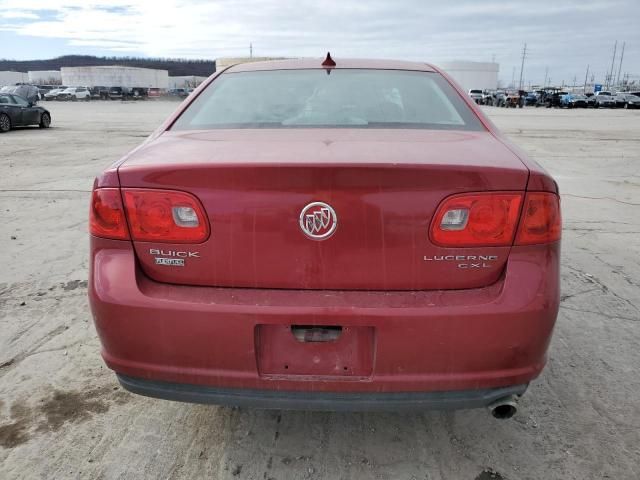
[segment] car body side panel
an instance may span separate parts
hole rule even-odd
[[[4,113],[10,118],[12,126],[22,126],[22,111],[18,105],[11,104],[7,105],[8,104],[0,105],[0,112]]]

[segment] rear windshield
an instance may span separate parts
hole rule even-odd
[[[182,114],[171,128],[177,130],[190,130],[236,128],[413,128],[467,130],[484,130],[480,121],[446,80],[438,73],[393,70],[337,69],[328,74],[324,69],[256,71],[223,74],[213,81]]]

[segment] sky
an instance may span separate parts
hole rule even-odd
[[[603,81],[611,66],[614,42],[618,40],[618,53],[614,70],[617,75],[622,42],[626,42],[622,71],[640,83],[640,0],[510,0],[497,1],[457,0],[453,1],[411,0],[165,0],[0,0],[0,57],[16,59],[44,59],[69,54],[120,55],[163,57],[214,58],[249,55],[249,44],[253,45],[253,56],[320,57],[330,50],[333,57],[395,58],[435,63],[456,60],[495,61],[500,64],[500,78],[504,85],[519,79],[523,44],[528,44],[523,75],[525,84],[541,84],[546,76],[548,83],[583,83],[588,64],[595,81]]]

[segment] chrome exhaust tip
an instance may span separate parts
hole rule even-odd
[[[499,399],[489,405],[488,408],[494,418],[499,419],[509,419],[513,417],[517,412],[517,407],[518,397],[515,395],[509,395],[509,396]]]

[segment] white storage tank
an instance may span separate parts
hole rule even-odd
[[[100,86],[108,87],[143,88],[153,88],[168,89],[168,70],[160,70],[121,66],[89,66],[85,67],[61,67],[62,84],[69,86],[85,86],[89,87]]]
[[[10,86],[14,85],[18,83],[28,83],[29,81],[28,74],[23,72],[5,71],[0,71],[0,86]]]
[[[61,75],[60,71],[56,70],[45,70],[43,71],[28,71],[28,78],[29,82],[35,85],[61,85]]]
[[[462,86],[467,93],[470,89],[489,90],[493,90],[497,89],[498,82],[499,64],[491,62],[459,61],[452,61],[448,62],[441,62],[436,65],[443,70]]]

